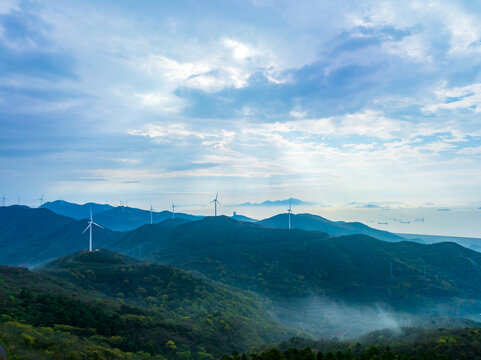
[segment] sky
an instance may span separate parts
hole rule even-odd
[[[375,206],[414,209],[460,208],[480,221],[481,193],[481,2],[471,1],[289,1],[285,0],[177,1],[38,1],[0,0],[0,195],[5,193],[8,203],[36,204],[43,193],[46,200],[127,202],[146,209],[150,201],[160,208],[169,206],[170,201],[202,208],[219,192],[219,199],[232,204],[296,197],[334,210]]]

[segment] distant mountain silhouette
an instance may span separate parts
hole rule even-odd
[[[377,239],[387,241],[398,241],[407,240],[400,236],[389,232],[372,228],[359,222],[337,222],[331,221],[320,216],[309,214],[296,214],[291,216],[291,222],[292,228],[325,232],[332,236],[360,234],[368,235]],[[284,213],[257,222],[257,224],[267,227],[287,229],[288,227],[288,214]],[[420,242],[420,240],[411,240],[416,241]]]
[[[90,209],[93,215],[113,209],[114,207],[110,205],[106,204],[99,204],[90,202],[82,205],[60,200],[55,201],[49,202],[44,203],[41,207],[42,208],[48,209],[60,215],[71,217],[78,220],[83,219],[90,219]]]
[[[236,205],[239,206],[248,206],[259,207],[263,206],[267,207],[276,206],[289,206],[290,204],[293,206],[316,205],[312,202],[308,202],[293,198],[289,198],[291,199],[279,200],[269,201],[269,200],[259,203],[253,203],[247,202],[239,204]]]
[[[20,206],[12,206],[8,207],[0,207],[0,264],[11,265],[22,265],[32,266],[71,252],[88,248],[89,237],[88,232],[82,234],[87,225],[87,220],[76,220],[72,218],[59,215],[47,209],[41,208],[31,208]],[[98,248],[104,245],[107,239],[113,234],[111,230],[94,227],[94,247]]]
[[[82,205],[71,203],[64,201],[59,200],[52,202],[46,203],[41,207],[49,209],[54,212],[61,215],[72,217],[76,219],[88,219],[90,216],[90,210],[91,208],[96,222],[112,230],[123,231],[131,230],[145,224],[150,224],[150,211],[125,206],[113,207],[109,205],[105,205],[93,203],[89,203]],[[152,212],[152,222],[157,223],[172,218],[172,212],[168,211],[156,212]],[[203,217],[180,213],[176,213],[174,217],[189,220],[197,220]]]
[[[476,251],[481,252],[481,238],[462,237],[450,236],[429,235],[413,234],[406,234],[402,233],[398,234],[406,239],[425,243],[430,244],[442,242],[453,242],[461,245],[468,248]]]

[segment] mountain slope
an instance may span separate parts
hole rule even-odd
[[[75,253],[56,260],[32,273],[26,269],[0,266],[0,320],[5,321],[17,321],[32,327],[22,325],[22,331],[32,337],[56,334],[54,339],[36,344],[37,351],[59,351],[65,357],[74,343],[89,342],[83,350],[88,352],[94,345],[106,352],[111,348],[118,348],[120,352],[143,352],[170,358],[180,358],[189,351],[189,358],[206,359],[236,350],[247,350],[253,345],[258,345],[284,338],[290,334],[273,322],[261,303],[255,295],[198,278],[178,269],[168,266],[145,263],[105,250]],[[55,349],[54,344],[66,341],[67,349]],[[18,327],[14,322],[5,329],[14,333]],[[0,336],[5,328],[0,325]],[[104,355],[108,358],[124,358],[111,356]]]
[[[386,241],[403,241],[405,239],[398,235],[385,231],[375,229],[358,222],[334,222],[317,215],[307,214],[297,214],[295,215],[291,215],[291,220],[292,228],[325,232],[332,236],[362,234]],[[287,229],[288,227],[288,214],[281,214],[259,221],[257,224],[268,227]]]
[[[363,235],[355,235],[331,237],[322,232],[268,228],[219,216],[188,223],[169,229],[153,226],[148,226],[114,237],[111,246],[115,243],[124,251],[134,248],[133,255],[139,247],[144,247],[143,255],[151,259],[198,272],[212,279],[235,286],[255,291],[269,298],[272,303],[269,309],[273,317],[285,326],[314,332],[320,336],[333,336],[337,333],[349,330],[351,336],[402,322],[407,326],[431,321],[426,316],[474,317],[478,320],[481,309],[481,270],[475,266],[481,261],[481,254],[452,243],[425,245],[408,241],[396,242],[385,242]]]
[[[47,209],[30,208],[22,206],[11,206],[9,207],[0,207],[0,246],[2,250],[0,254],[0,264],[9,265],[22,265],[32,266],[68,253],[72,251],[78,251],[88,247],[88,233],[81,234],[88,224],[85,220],[78,221],[74,219],[58,215]],[[106,229],[94,228],[94,247],[101,247],[112,234],[110,230]]]
[[[254,223],[259,221],[257,220],[240,214],[238,214],[234,212],[233,216],[231,216],[231,218],[238,221],[252,222]]]
[[[216,280],[257,291],[271,296],[294,297],[321,294],[359,302],[384,302],[393,306],[402,307],[425,304],[425,301],[447,297],[481,298],[481,271],[474,266],[481,262],[481,254],[452,243],[425,245],[406,241],[389,243],[363,235],[331,237],[322,232],[265,228],[255,224],[242,222],[221,216],[188,223],[169,229],[157,226],[143,228],[117,236],[107,245],[125,251],[142,245],[149,249],[146,253],[154,253],[155,260],[192,270],[196,270]]]

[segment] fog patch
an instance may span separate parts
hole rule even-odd
[[[358,306],[348,305],[334,301],[322,296],[313,296],[305,299],[289,300],[273,300],[269,311],[273,319],[285,327],[297,329],[308,332],[319,338],[331,338],[335,337],[340,339],[358,337],[364,334],[380,329],[389,329],[396,330],[408,326],[412,326],[414,320],[411,315],[391,312],[380,305]]]

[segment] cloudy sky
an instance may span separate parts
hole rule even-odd
[[[481,5],[478,1],[289,1],[285,0],[163,1],[40,1],[0,0],[0,190],[13,203],[18,193],[30,205],[44,192],[48,201],[58,197],[74,201],[124,201],[141,206],[149,199],[169,205],[170,199],[198,204],[208,202],[218,190],[226,203],[255,202],[293,197],[339,208],[351,203],[401,204],[407,207],[431,205],[442,207],[463,206],[477,210],[481,203]]]

